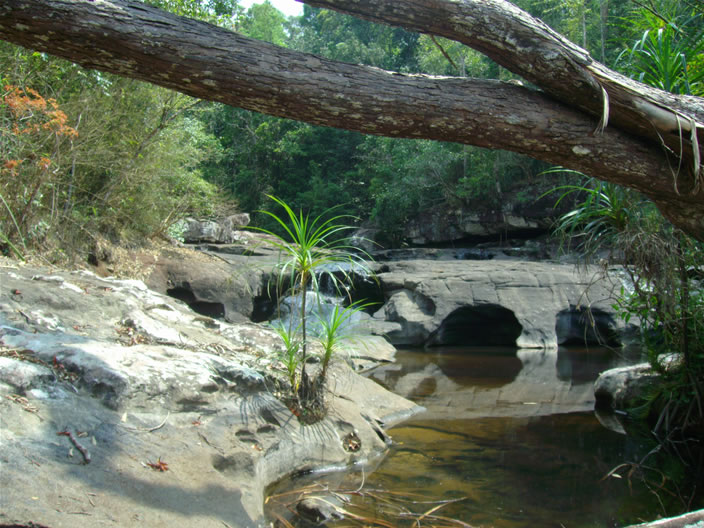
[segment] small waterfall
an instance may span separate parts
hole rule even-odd
[[[375,296],[381,296],[381,291],[368,270],[361,266],[354,263],[343,262],[324,265],[317,270],[316,277],[318,284],[318,292],[313,291],[310,286],[306,294],[307,331],[312,335],[318,334],[322,327],[320,321],[325,319],[329,321],[335,307],[344,307],[357,300],[368,299],[363,293],[368,293],[374,286],[378,291]],[[302,295],[298,294],[294,296],[286,296],[281,299],[270,324],[291,329],[295,329],[301,325],[301,315]],[[355,327],[369,315],[359,312],[352,315],[342,327],[342,332],[353,332]]]

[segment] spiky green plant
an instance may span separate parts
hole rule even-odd
[[[614,184],[598,181],[590,177],[581,185],[567,185],[554,188],[540,197],[555,193],[561,193],[555,204],[557,208],[562,201],[576,194],[581,201],[570,211],[559,218],[555,225],[555,233],[560,237],[562,245],[569,249],[573,243],[588,261],[598,250],[617,247],[620,234],[639,217],[643,215],[649,208],[646,201],[634,192]],[[545,173],[565,172],[580,174],[576,172],[556,167]]]
[[[353,218],[348,215],[332,215],[333,208],[314,218],[300,211],[296,213],[283,200],[267,195],[286,212],[283,217],[266,210],[259,212],[274,220],[284,235],[262,228],[253,228],[273,236],[272,244],[281,251],[281,260],[277,266],[277,271],[279,294],[287,284],[292,296],[301,295],[299,312],[300,330],[300,353],[299,362],[301,369],[297,395],[303,403],[314,396],[311,392],[311,385],[306,369],[309,341],[307,303],[306,292],[309,288],[317,294],[320,290],[318,273],[329,276],[334,287],[341,291],[343,284],[351,284],[350,267],[370,274],[366,262],[372,258],[365,252],[354,246],[343,234],[354,228],[339,222]],[[292,328],[288,328],[288,334],[292,335]]]
[[[298,374],[298,370],[300,363],[300,355],[301,342],[298,335],[298,329],[292,329],[283,325],[274,325],[272,326],[281,339],[284,346],[284,349],[281,354],[280,358],[284,366],[293,394],[297,394],[299,385]]]
[[[620,53],[616,63],[625,65],[624,69],[640,81],[672,93],[696,95],[701,95],[704,91],[704,69],[701,64],[701,55],[704,51],[704,26],[701,25],[704,15],[700,13],[692,16],[688,14],[672,18],[666,22],[656,18],[650,20],[650,25],[633,44]]]
[[[323,349],[321,364],[322,364],[320,378],[325,379],[329,363],[333,355],[341,350],[346,342],[354,339],[355,335],[353,331],[350,327],[352,317],[357,313],[374,304],[357,301],[346,307],[335,305],[328,318],[318,315],[320,326],[318,333],[318,339]]]

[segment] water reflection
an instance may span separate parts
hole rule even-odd
[[[389,431],[395,442],[390,452],[371,475],[366,475],[365,490],[387,490],[410,498],[425,497],[437,500],[464,499],[442,507],[442,516],[456,518],[474,527],[520,528],[527,527],[579,528],[617,526],[654,518],[661,512],[657,498],[638,481],[603,477],[625,460],[636,460],[651,448],[631,438],[604,428],[593,414],[593,382],[600,371],[629,362],[606,349],[544,351],[538,350],[450,348],[400,351],[397,363],[379,368],[371,376],[380,383],[426,407],[428,411]],[[388,504],[368,496],[355,496],[347,508],[366,516],[386,517],[391,526],[412,526],[411,522],[388,516]],[[354,490],[362,478],[360,474],[352,474],[340,485]],[[418,512],[428,511],[429,505],[416,505]],[[351,526],[349,520],[328,526]],[[305,482],[296,482],[288,485],[295,487]]]
[[[560,413],[590,411],[594,406],[593,383],[600,371],[627,363],[628,359],[604,348],[544,350],[540,349],[444,347],[426,350],[410,349],[399,351],[397,363],[378,368],[370,376],[387,388],[426,407],[436,419],[464,419],[503,416],[539,416]]]

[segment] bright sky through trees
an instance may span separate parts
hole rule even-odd
[[[286,16],[300,16],[303,11],[303,4],[294,0],[270,0],[271,4],[284,14]],[[256,3],[263,3],[264,0],[241,0],[240,5],[245,8],[247,8]]]

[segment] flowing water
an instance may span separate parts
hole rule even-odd
[[[426,407],[427,411],[389,430],[395,444],[371,474],[368,470],[329,476],[315,475],[291,481],[271,492],[277,493],[318,482],[331,489],[356,490],[364,481],[359,494],[348,495],[352,502],[342,506],[358,515],[386,519],[388,526],[417,526],[398,512],[408,510],[421,514],[437,507],[418,526],[434,526],[433,515],[458,519],[474,527],[520,528],[527,527],[561,527],[570,528],[620,526],[654,518],[663,513],[660,498],[636,478],[630,479],[627,466],[605,477],[622,462],[640,460],[652,447],[603,425],[594,411],[593,383],[600,371],[630,362],[606,349],[562,349],[558,351],[455,348],[446,348],[399,351],[396,363],[377,368],[370,376],[386,387]],[[327,524],[332,527],[366,525],[346,520]],[[459,498],[458,502],[432,503],[422,501],[448,501]]]

